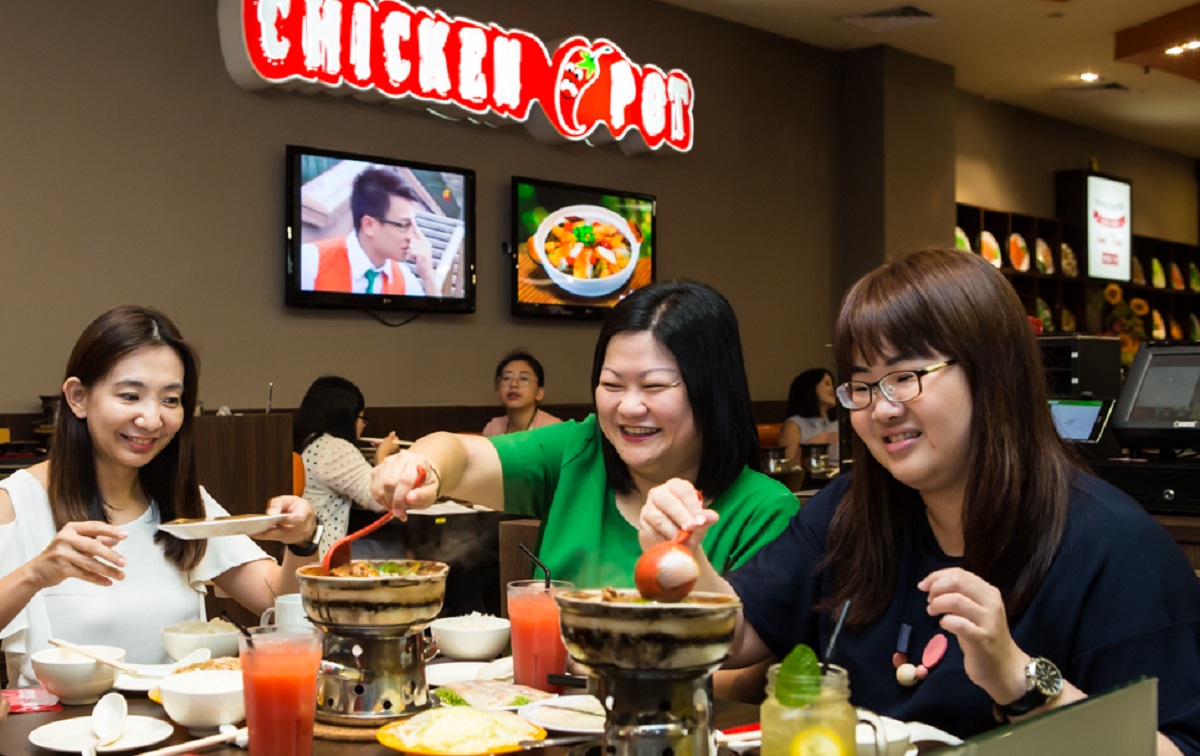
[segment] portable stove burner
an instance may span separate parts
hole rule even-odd
[[[599,668],[589,678],[589,691],[603,702],[608,713],[603,738],[604,753],[610,756],[711,756],[716,750],[709,668],[663,671],[634,671],[611,668]]]
[[[721,594],[694,592],[682,603],[642,602],[634,590],[573,590],[557,595],[563,639],[570,655],[589,668],[588,690],[603,703],[607,712],[603,743],[603,756],[712,756],[716,751],[710,677],[730,653],[739,601],[734,597]]]
[[[318,678],[318,699],[316,719],[329,724],[375,726],[420,712],[432,706],[425,677],[425,644],[421,628],[353,628],[319,625],[325,631],[321,669]]]

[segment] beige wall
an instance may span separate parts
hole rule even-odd
[[[0,412],[36,412],[38,394],[55,392],[71,344],[88,321],[117,303],[162,306],[200,348],[203,364],[201,398],[207,406],[261,407],[271,380],[276,406],[295,406],[313,377],[335,371],[359,383],[371,405],[491,404],[490,373],[504,350],[522,345],[539,355],[548,368],[549,402],[585,402],[596,324],[519,321],[509,316],[509,271],[499,246],[509,235],[509,176],[520,174],[649,192],[659,196],[659,276],[693,278],[719,286],[739,312],[754,398],[781,399],[793,374],[824,357],[836,295],[830,282],[831,54],[664,5],[625,0],[590,4],[587,14],[567,13],[556,0],[440,0],[438,9],[535,33],[549,42],[574,34],[613,38],[636,62],[686,70],[695,84],[695,148],[690,155],[627,157],[617,150],[543,146],[518,126],[497,131],[439,120],[410,109],[329,96],[243,91],[227,76],[219,49],[216,0],[123,0],[113,3],[60,1],[12,3],[5,11],[6,43],[0,47],[0,160],[6,186],[0,208],[4,242],[0,252],[0,340],[5,366],[0,384]],[[471,316],[426,316],[403,328],[389,329],[360,313],[288,309],[282,304],[283,146],[292,143],[473,167],[477,172],[478,310]]]
[[[521,321],[509,316],[509,271],[499,245],[509,237],[508,179],[515,173],[654,193],[659,197],[659,276],[704,280],[726,292],[740,317],[753,398],[782,400],[792,376],[805,367],[831,363],[825,348],[840,295],[833,268],[846,243],[834,237],[836,163],[839,65],[837,55],[664,5],[628,0],[590,4],[584,16],[553,0],[440,0],[441,10],[536,33],[549,43],[573,34],[612,38],[637,62],[687,70],[695,84],[696,147],[689,155],[626,157],[617,150],[538,144],[519,126],[496,130],[439,120],[408,108],[322,95],[243,91],[227,76],[218,43],[215,0],[59,1],[12,3],[5,9],[6,43],[0,47],[0,161],[6,186],[0,202],[0,355],[0,412],[38,412],[37,395],[56,392],[69,348],[87,321],[118,303],[152,304],[167,310],[202,351],[202,399],[208,406],[261,407],[273,381],[276,407],[295,406],[313,377],[335,371],[359,383],[371,405],[490,405],[490,372],[502,352],[519,345],[537,353],[547,365],[550,403],[585,402],[596,323]],[[478,311],[472,316],[425,316],[404,328],[388,329],[360,313],[288,309],[282,304],[283,146],[290,143],[466,166],[477,170]],[[959,93],[952,138],[917,140],[938,159],[937,148],[957,154],[957,200],[1039,215],[1053,214],[1053,169],[1083,166],[1094,153],[1105,170],[1134,179],[1135,232],[1196,242],[1197,185],[1184,158]]]
[[[957,154],[957,201],[1002,211],[1022,213],[1047,218],[1055,218],[1054,173],[1059,170],[1088,168],[1090,157],[1096,157],[1101,171],[1132,180],[1133,233],[1196,245],[1200,231],[1200,202],[1194,159],[960,92],[957,99],[955,130]]]

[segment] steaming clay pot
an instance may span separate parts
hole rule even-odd
[[[605,667],[628,670],[669,671],[718,667],[729,655],[733,639],[736,616],[742,604],[736,597],[717,593],[693,592],[684,601],[676,603],[643,602],[636,590],[567,590],[556,595],[563,639],[570,655],[579,662],[590,667]]]
[[[399,565],[402,572],[412,567],[411,574],[389,575],[378,577],[343,577],[324,575],[320,565],[309,565],[299,568],[296,572],[305,613],[314,622],[329,626],[370,628],[424,625],[436,618],[442,607],[445,595],[445,584],[449,566],[441,562],[418,560],[355,560],[378,564],[389,562]]]

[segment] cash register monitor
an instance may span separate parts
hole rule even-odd
[[[1113,427],[1119,441],[1127,448],[1168,450],[1200,447],[1200,343],[1147,342],[1142,344],[1125,381],[1113,417]]]
[[[1062,438],[1071,442],[1093,444],[1099,442],[1107,426],[1114,402],[1112,398],[1073,397],[1049,398],[1050,409],[1057,429]]]

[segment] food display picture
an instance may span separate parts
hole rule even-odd
[[[514,178],[513,190],[514,314],[535,316],[551,314],[598,317],[632,291],[654,280],[655,199],[647,195],[530,179]]]

